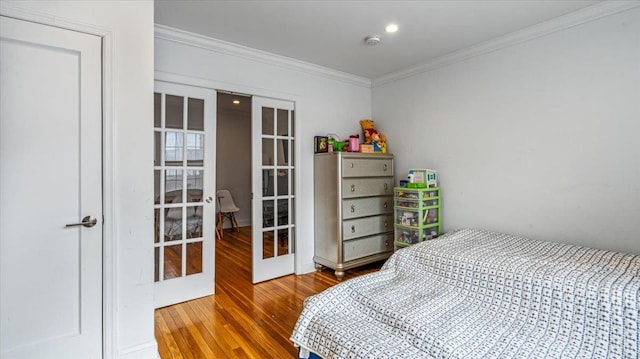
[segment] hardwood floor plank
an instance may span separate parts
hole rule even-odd
[[[163,316],[156,313],[155,318],[155,330],[156,334],[155,335],[158,341],[158,347],[167,348],[167,354],[166,359],[177,359],[182,358],[178,347],[173,336],[166,323]]]
[[[298,276],[290,275],[254,285],[251,282],[251,227],[242,227],[239,232],[225,230],[224,237],[216,242],[216,272],[215,295],[202,298],[158,309],[155,314],[156,321],[155,330],[160,355],[162,359],[229,358],[295,358],[297,351],[289,339],[298,316],[302,309],[304,299],[338,283],[330,269]],[[378,270],[383,263],[379,262],[345,272],[345,280]]]
[[[226,335],[228,331],[225,327],[225,323],[216,312],[211,299],[209,297],[196,300],[191,303],[194,310],[194,315],[200,318],[200,322],[204,329],[206,329],[210,337],[217,342],[220,347],[227,352],[235,351],[240,348],[241,349],[239,344],[232,336]]]
[[[211,358],[218,356],[218,357],[224,354],[225,350],[220,347],[218,343],[202,325],[199,317],[194,314],[192,309],[192,305],[187,306],[176,306],[175,308],[178,313],[185,324],[190,336],[197,345],[198,352],[198,357]]]
[[[180,358],[190,359],[194,358],[189,347],[189,345],[185,338],[184,339],[183,331],[179,323],[180,322],[176,323],[175,317],[171,312],[175,310],[171,307],[163,308],[163,317],[172,336],[179,352]]]

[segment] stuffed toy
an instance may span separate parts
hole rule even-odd
[[[375,124],[373,120],[366,119],[359,121],[363,131],[364,143],[367,144],[372,144],[375,152],[386,153],[386,137],[374,128]]]

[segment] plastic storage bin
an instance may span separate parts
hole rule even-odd
[[[440,188],[436,187],[430,188],[416,188],[396,187],[394,190],[394,248],[396,249],[435,238],[442,233],[441,212],[441,201]]]

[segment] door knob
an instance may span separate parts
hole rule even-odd
[[[85,216],[82,220],[82,222],[78,223],[69,224],[65,225],[65,228],[79,226],[83,226],[89,228],[93,227],[97,224],[97,220],[95,217],[91,216]]]

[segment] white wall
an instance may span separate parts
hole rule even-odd
[[[234,202],[240,210],[235,215],[239,226],[251,226],[251,172],[252,168],[251,161],[251,115],[250,110],[245,112],[228,110],[222,110],[218,107],[217,115],[216,146],[216,190],[227,189],[231,192]],[[218,94],[218,104],[223,100],[229,101],[231,97],[224,94]],[[232,224],[225,220],[225,228],[230,228]],[[251,98],[241,98],[241,101],[251,102]],[[251,108],[250,103],[247,108]]]
[[[390,151],[397,156],[397,174],[405,173],[408,168],[431,168],[439,170],[444,201],[443,212],[445,229],[477,227],[523,235],[530,237],[640,253],[640,230],[637,223],[640,214],[640,8],[630,10],[583,24],[438,69],[376,87],[372,91],[373,115],[377,121],[398,124],[392,128],[385,124]]]
[[[338,80],[330,76],[320,75],[268,61],[255,60],[253,56],[235,56],[223,51],[214,51],[203,46],[191,46],[180,42],[163,39],[156,34],[155,51],[155,68],[157,72],[174,74],[191,77],[198,84],[219,89],[295,101],[296,113],[296,133],[300,167],[296,171],[296,176],[300,176],[301,188],[296,189],[298,214],[296,221],[297,225],[298,245],[295,251],[301,264],[300,272],[313,272],[313,191],[314,180],[313,171],[313,136],[326,134],[330,132],[345,136],[349,134],[361,132],[358,121],[363,118],[370,118],[371,104],[371,90],[369,86],[351,82]]]
[[[108,177],[105,186],[112,194],[104,203],[112,203],[114,210],[105,212],[105,247],[112,248],[112,252],[107,251],[106,263],[113,263],[115,267],[113,282],[106,283],[109,289],[105,306],[112,309],[107,315],[108,329],[106,354],[112,358],[156,358],[158,354],[154,334],[153,293],[153,219],[152,215],[153,201],[152,173],[153,143],[153,1],[147,1],[21,1],[11,2],[3,0],[3,5],[26,10],[26,14],[43,17],[47,23],[76,24],[81,27],[110,34],[110,53],[105,64],[110,69],[104,81],[110,85],[105,96],[110,100],[105,110],[109,115],[105,137],[112,140],[113,152],[105,153],[105,157],[113,166],[113,182]]]

